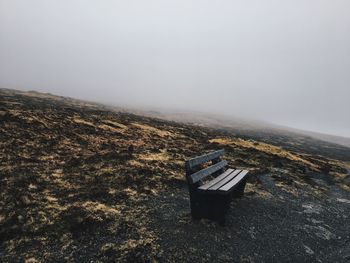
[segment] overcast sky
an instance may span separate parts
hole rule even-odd
[[[218,0],[214,1],[194,0],[100,0],[0,0],[0,87],[34,90],[121,105],[175,108],[219,113],[247,118],[252,118],[289,126],[350,137],[350,0]]]

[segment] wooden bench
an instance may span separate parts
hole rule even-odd
[[[219,158],[224,154],[224,150],[219,150],[201,156],[190,159],[185,162],[186,177],[189,189],[191,213],[193,219],[198,220],[202,218],[207,218],[218,222],[222,225],[225,225],[225,216],[229,207],[232,198],[238,198],[243,196],[248,172],[247,170],[224,169],[228,162]],[[203,168],[203,164],[211,161],[211,165]]]

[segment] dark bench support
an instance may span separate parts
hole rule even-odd
[[[243,197],[248,171],[246,170],[223,169],[227,165],[227,161],[221,161],[220,156],[224,154],[224,150],[220,150],[185,161],[185,165],[187,182],[189,187],[191,214],[193,219],[198,220],[202,218],[205,218],[216,221],[223,225],[225,224],[225,216],[229,208],[232,198],[238,198]],[[212,161],[212,165],[206,168],[199,170],[197,167],[208,161]],[[202,181],[212,175],[215,178],[205,183]]]
[[[202,218],[205,218],[219,222],[221,224],[225,224],[224,219],[227,212],[229,208],[231,199],[229,195],[223,195],[219,196],[199,194],[193,194],[193,192],[191,197],[190,195],[191,214],[193,219],[198,220]]]

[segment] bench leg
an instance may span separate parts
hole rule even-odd
[[[230,203],[231,199],[231,196],[227,195],[226,196],[222,195],[202,195],[195,193],[190,194],[191,215],[194,220],[198,220],[202,218],[206,218],[211,220],[216,221],[221,225],[225,225],[225,216],[229,208]]]
[[[191,215],[193,220],[200,220],[202,217],[202,209],[203,203],[198,194],[194,192],[190,192],[190,201]]]
[[[235,190],[232,193],[232,197],[235,198],[239,198],[243,197],[246,184],[246,179],[243,179],[237,186]]]

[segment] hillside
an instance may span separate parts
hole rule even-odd
[[[222,130],[227,130],[231,134],[259,140],[264,140],[273,144],[277,142],[278,145],[285,143],[283,146],[287,147],[290,146],[290,149],[306,153],[319,154],[325,155],[334,158],[344,160],[350,160],[350,138],[319,133],[292,128],[259,121],[227,116],[222,115],[189,111],[183,111],[159,109],[155,110],[143,109],[130,109],[114,108],[120,111],[125,111],[132,112],[136,114],[150,117],[190,124],[202,127],[211,127]],[[302,143],[294,144],[289,142],[303,141]]]
[[[331,262],[345,262],[350,259],[349,215],[350,211],[350,182],[348,172],[350,165],[350,149],[339,145],[313,139],[307,136],[266,131],[250,132],[225,128],[204,127],[117,111],[102,105],[47,94],[0,89],[0,257],[2,262],[259,262],[283,261],[306,262],[314,261]],[[226,158],[231,167],[249,168],[251,172],[245,197],[233,202],[228,218],[228,226],[224,228],[204,219],[197,223],[192,221],[189,212],[189,199],[184,174],[184,160],[208,151],[222,148],[226,150]]]

